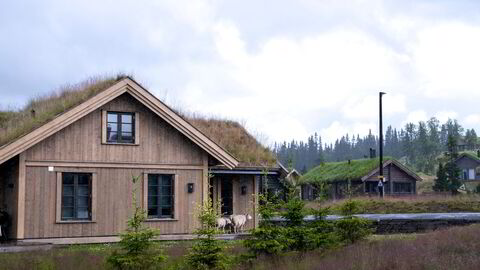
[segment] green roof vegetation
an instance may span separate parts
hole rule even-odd
[[[111,77],[94,77],[77,84],[64,86],[57,90],[49,94],[30,99],[24,108],[16,110],[0,110],[0,146],[5,145],[28,133],[50,121],[57,116],[70,109],[82,103],[88,99],[103,91],[127,76],[121,74]]]
[[[300,183],[307,183],[324,182],[322,181],[330,182],[346,180],[359,180],[373,170],[379,165],[379,158],[373,159],[363,159],[351,160],[350,163],[348,161],[324,163],[312,169],[305,174],[300,178]],[[391,157],[384,157],[384,161],[391,160]]]
[[[267,148],[257,141],[254,136],[249,133],[241,124],[235,121],[200,117],[197,115],[190,117],[183,117],[189,122],[205,134],[212,140],[222,147],[239,160],[242,166],[273,166],[276,161],[274,154]]]
[[[465,152],[461,152],[460,151],[459,156],[464,155],[469,157],[475,160],[480,161],[480,159],[477,155],[477,152],[475,151],[463,151]]]
[[[126,75],[121,74],[109,77],[94,77],[77,84],[64,86],[49,94],[37,97],[30,100],[25,107],[17,110],[0,110],[0,147],[14,141],[24,135],[45,124],[61,114],[80,104],[99,93],[105,90],[119,81],[127,77]],[[241,162],[241,165],[260,166],[272,166],[276,161],[275,155],[268,149],[264,146],[239,123],[231,120],[217,119],[203,117],[196,114],[190,114],[180,113],[182,117],[231,154]]]

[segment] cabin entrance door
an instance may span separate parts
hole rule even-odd
[[[221,179],[220,183],[221,187],[221,197],[221,214],[222,216],[231,215],[233,214],[233,187],[232,180],[230,177],[226,177]]]

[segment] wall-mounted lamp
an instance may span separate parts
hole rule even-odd
[[[241,195],[246,195],[247,191],[247,186],[242,186],[241,189]]]
[[[188,193],[193,193],[194,191],[194,183],[188,183],[187,185],[187,189]]]

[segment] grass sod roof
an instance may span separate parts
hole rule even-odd
[[[110,77],[95,77],[73,85],[67,85],[60,88],[56,91],[31,99],[24,108],[17,110],[0,110],[0,147],[4,146],[52,120],[56,117],[82,103],[128,76],[119,73],[119,75]],[[259,166],[271,166],[276,162],[275,157],[271,151],[259,143],[242,125],[235,121],[215,119],[208,119],[197,115],[189,117],[181,114],[180,115],[186,120],[212,140],[231,154],[240,161],[242,165]]]
[[[458,158],[465,156],[475,160],[479,162],[480,162],[480,158],[477,156],[477,152],[475,151],[463,151],[465,152],[460,152],[458,156],[460,157]]]
[[[300,178],[300,183],[305,183],[328,182],[332,182],[346,180],[359,180],[373,170],[378,167],[379,163],[379,158],[373,159],[363,159],[351,160],[350,164],[346,161],[336,162],[332,162],[324,163],[312,169],[305,174]],[[384,157],[384,162],[393,159],[390,157]]]
[[[26,106],[19,110],[0,110],[0,147],[16,140],[17,139],[50,121],[59,115],[69,110],[108,88],[126,77],[125,75],[120,74],[114,77],[93,77],[79,83],[66,85],[51,93],[30,99]]]
[[[260,143],[239,123],[235,121],[200,117],[198,116],[194,116],[192,117],[183,117],[189,122],[215,142],[221,146],[240,161],[240,166],[273,166],[276,161],[274,154]]]

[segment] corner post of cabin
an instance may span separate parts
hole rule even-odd
[[[17,226],[16,239],[24,239],[25,217],[25,187],[26,175],[26,171],[25,152],[19,153],[19,162],[18,181],[17,208]]]
[[[202,188],[202,199],[203,203],[206,203],[208,200],[209,196],[208,191],[209,193],[209,177],[210,179],[208,164],[208,154],[204,154],[203,157],[203,169]]]

